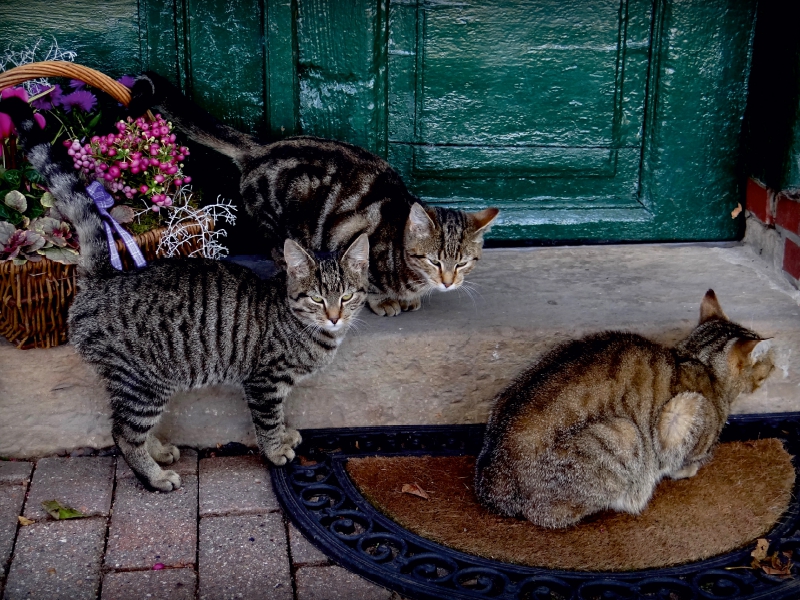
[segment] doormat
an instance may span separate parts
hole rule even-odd
[[[662,481],[647,508],[638,516],[612,512],[598,514],[571,528],[556,530],[537,527],[524,520],[497,516],[481,506],[474,495],[473,480],[475,456],[421,457],[377,457],[351,458],[346,465],[347,472],[361,493],[382,512],[412,532],[452,548],[491,559],[537,567],[599,571],[626,571],[670,566],[703,559],[743,547],[769,531],[788,508],[795,477],[791,458],[778,439],[723,443],[716,450],[712,461],[701,469],[694,478],[677,481]]]
[[[797,479],[786,452],[796,456],[800,450],[800,413],[779,414],[731,416],[713,461],[690,480],[663,482],[647,510],[639,517],[609,513],[597,515],[572,530],[550,531],[536,528],[525,521],[492,516],[476,504],[471,491],[472,465],[482,445],[483,425],[306,430],[296,460],[285,468],[272,470],[274,488],[285,511],[301,532],[332,560],[370,580],[409,598],[587,599],[598,598],[800,598],[800,579],[794,566],[788,578],[751,565],[757,537],[767,538],[770,554],[800,556],[800,512]],[[520,544],[511,537],[524,530],[529,554],[522,560],[511,551]],[[400,491],[403,484],[417,484],[428,496],[428,500]],[[472,543],[499,540],[491,551],[477,549]],[[659,568],[653,566],[688,560],[692,562]],[[636,530],[637,518],[646,524],[643,532]],[[441,537],[448,527],[453,538]],[[752,505],[742,508],[750,497]]]

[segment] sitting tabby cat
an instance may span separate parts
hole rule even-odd
[[[727,319],[711,289],[701,303],[700,324],[672,350],[632,333],[604,332],[566,343],[548,353],[497,396],[488,424],[484,444],[476,465],[476,492],[481,503],[504,516],[522,516],[537,525],[552,528],[571,526],[590,514],[607,509],[638,514],[647,505],[659,480],[666,476],[676,479],[690,477],[708,460],[737,395],[755,391],[773,369],[771,342]]]
[[[360,233],[367,233],[370,241],[370,282],[368,305],[378,315],[394,316],[405,310],[419,310],[422,294],[431,289],[446,291],[458,288],[481,257],[483,236],[499,212],[495,207],[472,213],[442,208],[426,208],[407,189],[400,177],[385,161],[361,148],[345,143],[311,137],[296,137],[267,144],[220,123],[184,96],[167,80],[151,71],[139,78],[133,87],[130,111],[135,117],[154,106],[172,123],[196,142],[208,146],[232,159],[241,172],[240,189],[247,210],[259,222],[278,261],[283,240],[288,237],[315,251],[339,251],[349,245]]]
[[[69,339],[83,358],[97,370],[111,398],[114,439],[131,468],[144,482],[156,490],[169,491],[182,485],[175,471],[161,469],[156,462],[170,464],[179,459],[179,450],[151,435],[170,397],[178,391],[219,383],[242,384],[252,416],[261,455],[278,466],[294,458],[293,448],[302,440],[298,432],[284,427],[283,401],[296,382],[330,363],[348,328],[366,298],[369,249],[367,235],[359,235],[339,260],[329,259],[317,262],[293,240],[285,241],[286,272],[265,283],[242,266],[213,260],[176,258],[158,260],[139,270],[117,271],[112,268],[101,218],[79,181],[62,147],[53,148],[38,126],[27,103],[15,98],[0,101],[0,111],[11,115],[30,163],[43,175],[56,199],[56,208],[75,225],[81,243],[78,290],[68,315]]]

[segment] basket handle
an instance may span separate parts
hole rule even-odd
[[[66,61],[40,61],[19,66],[0,73],[0,91],[9,87],[15,86],[28,80],[44,77],[67,77],[80,80],[107,93],[119,102],[126,106],[130,103],[131,97],[130,90],[122,84],[101,72],[81,65]]]

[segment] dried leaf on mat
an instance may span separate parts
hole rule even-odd
[[[51,500],[47,501],[43,501],[42,505],[49,514],[55,519],[59,520],[86,517],[87,516],[80,511],[69,507],[63,506],[58,500]]]
[[[736,207],[732,210],[731,215],[732,218],[736,218],[742,211],[743,210],[741,204],[742,203],[738,203]]]
[[[766,538],[761,538],[757,540],[756,547],[751,554],[755,561],[763,561],[767,557],[769,546],[769,542]]]
[[[18,520],[21,526],[25,526],[30,525],[34,523],[34,521],[27,518],[23,516],[18,516]]]
[[[769,548],[769,544],[768,540],[762,538],[757,540],[756,549],[750,554],[753,558],[751,565],[752,568],[762,570],[765,574],[785,578],[792,577],[791,569],[793,568],[792,556],[792,552],[790,551],[768,553]]]
[[[427,500],[429,499],[429,495],[416,483],[410,484],[403,484],[401,491],[402,493],[406,493],[420,497]]]

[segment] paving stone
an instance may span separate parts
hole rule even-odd
[[[106,527],[106,518],[88,518],[58,521],[46,521],[20,528],[12,562],[5,588],[4,600],[31,599],[68,599],[72,600],[95,599],[99,591],[101,572],[101,563]]]
[[[177,600],[194,600],[197,576],[193,569],[187,568],[180,569],[167,569],[156,571],[136,571],[113,573],[108,573],[103,579],[102,593],[101,600],[140,600],[147,598]]]
[[[268,468],[264,465],[260,456],[247,456],[214,457],[201,460],[199,467],[199,508],[201,516],[233,514],[256,514],[279,510],[279,505],[273,490]]]
[[[289,525],[289,537],[292,562],[294,566],[313,564],[326,564],[328,561],[328,557],[319,550],[307,539],[303,535],[291,522]]]
[[[161,563],[168,567],[183,567],[195,564],[197,539],[197,453],[191,450],[182,451],[180,462],[170,466],[182,476],[182,487],[166,494],[147,490],[122,459],[117,464],[117,484],[105,558],[105,566],[112,569],[150,569],[155,563]]]
[[[296,572],[295,577],[297,592],[297,600],[351,600],[356,598],[360,600],[395,600],[398,595],[382,587],[378,586],[343,568],[335,565],[316,567],[311,566],[299,568]]]
[[[202,518],[200,524],[199,577],[199,599],[204,600],[249,599],[292,600],[293,596],[284,525],[281,513],[271,513],[264,515],[249,515],[210,517]]]
[[[31,471],[34,463],[22,461],[6,461],[4,460],[0,462],[0,483],[23,483],[30,480]]]
[[[42,501],[57,500],[63,505],[79,510],[89,516],[108,516],[111,506],[114,472],[114,457],[55,457],[40,459],[36,465],[24,514],[27,518],[37,520],[51,518],[42,506]]]
[[[21,485],[0,485],[0,584],[3,581],[11,555],[17,530],[18,518],[21,512],[25,498],[26,487]]]

